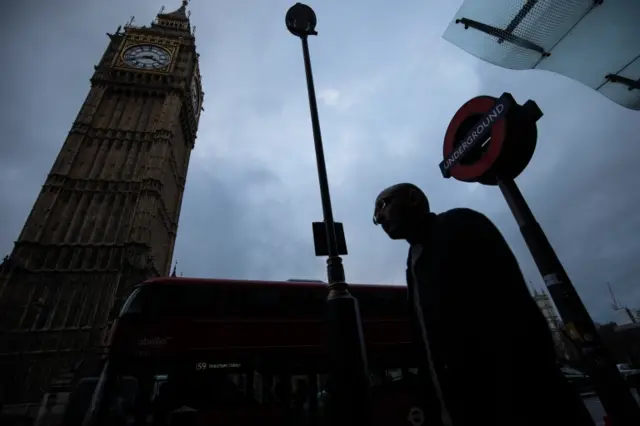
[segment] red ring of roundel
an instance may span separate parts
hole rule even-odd
[[[505,137],[506,129],[506,122],[504,117],[494,123],[491,129],[491,141],[486,152],[481,157],[478,161],[470,165],[457,164],[450,170],[451,176],[459,180],[468,181],[477,179],[487,172],[496,161],[502,149]],[[489,96],[480,96],[470,100],[461,107],[456,113],[448,126],[444,141],[443,152],[444,159],[448,158],[454,147],[455,135],[459,127],[466,118],[472,115],[484,115],[494,106],[497,99]]]

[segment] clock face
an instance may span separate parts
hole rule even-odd
[[[197,78],[193,78],[191,84],[191,89],[190,87],[192,104],[195,113],[198,114],[199,100],[199,94],[198,85],[196,79]]]
[[[168,51],[161,47],[153,45],[137,45],[129,48],[125,51],[123,56],[124,62],[130,66],[140,69],[145,69],[149,70],[163,68],[169,64],[171,60],[171,56]]]

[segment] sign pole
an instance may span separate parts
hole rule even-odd
[[[599,397],[614,426],[640,425],[640,409],[628,386],[618,372],[614,360],[606,349],[588,312],[581,300],[548,239],[513,179],[498,180],[498,185],[519,226],[522,235],[543,278],[549,293],[555,304],[573,340],[580,350],[582,360],[587,366]]]
[[[315,29],[317,21],[314,11],[307,5],[297,3],[287,11],[285,22],[289,31],[301,39],[310,109],[318,173],[324,221],[324,236],[326,240],[328,286],[329,290],[326,305],[328,332],[328,351],[331,385],[332,425],[343,426],[370,426],[372,422],[369,397],[370,383],[366,353],[358,302],[350,293],[345,278],[344,268],[340,254],[340,246],[332,209],[315,92],[308,42],[308,35],[317,35]],[[342,245],[346,247],[343,240]]]

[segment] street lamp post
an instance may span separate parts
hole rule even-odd
[[[328,295],[326,303],[328,334],[328,353],[332,388],[331,392],[332,424],[340,426],[367,426],[371,424],[369,397],[370,382],[358,302],[349,292],[340,255],[346,253],[346,246],[343,233],[336,232],[337,225],[333,216],[313,79],[308,42],[308,36],[318,34],[315,30],[317,19],[313,10],[307,5],[297,3],[287,11],[285,22],[288,30],[302,41],[303,54],[312,125],[322,205],[324,227],[314,227],[316,247],[316,255],[327,255]],[[325,249],[318,248],[325,245]]]

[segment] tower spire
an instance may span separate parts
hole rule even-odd
[[[187,5],[189,4],[189,0],[182,0],[181,5],[179,8],[171,12],[165,12],[164,8],[160,10],[155,21],[155,25],[166,29],[191,32],[191,28],[189,20],[190,18],[190,12],[187,11]]]
[[[189,3],[189,0],[182,0],[181,6],[176,10],[172,12],[168,13],[160,13],[159,15],[163,16],[170,19],[186,20],[190,19],[189,18],[187,10],[187,7]]]
[[[173,271],[171,275],[171,277],[176,277],[177,275],[177,263],[178,265],[177,259],[174,265]]]

